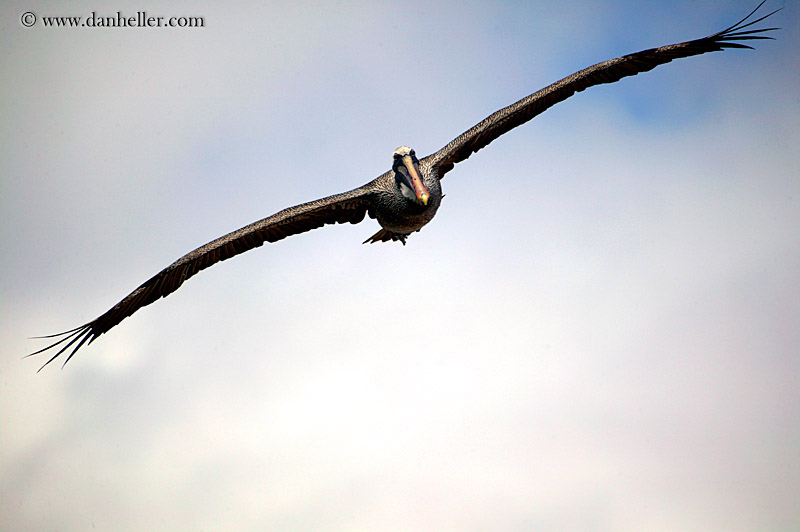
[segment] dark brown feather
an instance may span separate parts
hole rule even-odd
[[[287,237],[321,227],[326,224],[343,223],[355,224],[362,221],[370,208],[370,199],[377,180],[349,192],[335,195],[289,208],[216,239],[190,252],[177,260],[152,277],[102,315],[88,323],[71,330],[40,338],[61,338],[50,345],[29,355],[34,355],[61,345],[60,349],[44,364],[40,370],[60,355],[72,348],[64,363],[68,362],[79,348],[93,341],[141,308],[177,290],[183,282],[205,268],[260,246],[265,242],[275,242]]]
[[[458,163],[464,160],[510,130],[525,123],[554,105],[591,86],[616,82],[625,77],[645,72],[676,59],[732,48],[753,48],[738,41],[773,39],[759,34],[772,31],[778,28],[767,28],[741,31],[775,14],[779,9],[754,20],[747,22],[767,0],[763,0],[751,13],[734,25],[722,31],[700,39],[645,50],[596,64],[564,78],[494,113],[459,136],[437,152],[425,158],[423,162],[437,169],[440,179]]]

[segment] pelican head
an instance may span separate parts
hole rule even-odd
[[[422,181],[419,170],[419,162],[415,154],[414,150],[407,146],[400,146],[393,152],[393,169],[398,186],[403,196],[422,205],[427,205],[428,199],[430,194],[427,188]]]

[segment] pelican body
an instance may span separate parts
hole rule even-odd
[[[625,77],[645,72],[676,59],[729,49],[752,48],[741,41],[772,38],[761,34],[778,28],[747,29],[773,15],[777,10],[750,21],[765,0],[744,18],[727,29],[699,39],[645,50],[599,63],[568,76],[492,114],[454,139],[437,152],[419,160],[411,147],[401,146],[394,151],[391,169],[375,179],[353,190],[288,208],[216,239],[186,254],[146,281],[110,309],[92,321],[71,330],[41,338],[59,338],[52,343],[28,356],[59,348],[40,370],[63,353],[69,351],[64,364],[84,345],[93,341],[141,308],[177,290],[184,281],[209,266],[270,242],[334,223],[360,223],[366,215],[377,220],[382,228],[363,243],[399,241],[405,244],[407,237],[431,221],[439,209],[442,198],[441,180],[453,167],[510,130],[525,123],[554,105],[591,86],[616,82]]]
[[[426,164],[421,166],[413,149],[407,146],[400,146],[393,152],[394,162],[392,170],[382,175],[371,183],[375,189],[372,201],[372,209],[368,210],[369,216],[377,219],[382,229],[363,243],[372,243],[381,241],[398,240],[404,244],[407,237],[410,233],[418,231],[434,217],[441,203],[442,191],[439,176],[435,169]]]

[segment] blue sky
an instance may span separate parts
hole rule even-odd
[[[603,2],[274,4],[145,3],[121,7],[11,1],[0,7],[2,31],[0,166],[2,197],[0,509],[3,524],[14,530],[490,530],[791,530],[800,526],[800,391],[800,217],[798,4],[767,2],[781,31],[754,51],[732,51],[681,60],[634,78],[581,93],[506,135],[447,175],[440,213],[406,245],[360,245],[376,228],[375,222],[329,227],[261,248],[203,272],[170,297],[142,310],[77,355],[63,371],[20,356],[44,345],[27,337],[61,331],[91,320],[174,259],[219,235],[297,203],[357,187],[388,169],[394,148],[408,143],[421,155],[433,152],[493,111],[589,64],[641,49],[694,38],[725,28],[749,12],[755,2]],[[21,26],[20,14],[85,16],[92,12],[205,17],[203,29],[57,29]]]

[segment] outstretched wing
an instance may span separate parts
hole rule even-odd
[[[106,312],[90,322],[65,332],[39,338],[61,338],[50,345],[29,355],[35,355],[60,346],[59,350],[44,364],[40,370],[64,352],[72,348],[64,363],[68,362],[80,347],[93,341],[141,308],[177,290],[183,282],[205,268],[260,246],[265,242],[275,242],[289,236],[315,229],[327,224],[348,222],[354,224],[361,222],[369,210],[374,181],[356,189],[285,209],[275,214],[216,239],[186,254],[145,282]]]
[[[676,59],[732,48],[753,48],[738,41],[743,41],[773,38],[757,34],[773,31],[778,28],[745,29],[773,15],[778,9],[752,21],[747,21],[764,5],[764,0],[747,16],[729,28],[701,39],[649,49],[599,63],[564,78],[494,113],[452,141],[439,151],[425,158],[428,165],[437,169],[440,178],[457,163],[464,160],[510,130],[525,123],[554,105],[591,86],[616,82],[625,77],[645,72]]]

